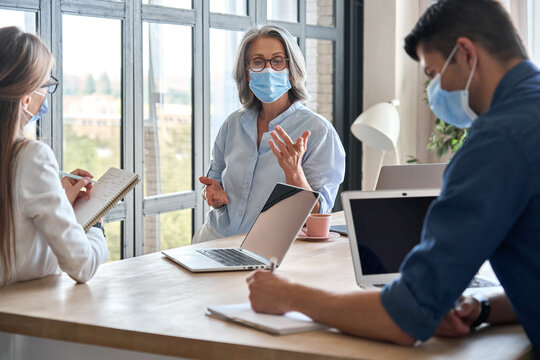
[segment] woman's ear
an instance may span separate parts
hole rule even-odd
[[[31,97],[28,95],[24,95],[21,100],[21,102],[22,108],[27,110],[29,105],[31,101]]]

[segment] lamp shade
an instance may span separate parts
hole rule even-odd
[[[391,150],[395,148],[400,130],[400,122],[399,113],[396,107],[399,106],[399,100],[396,99],[391,102],[380,103],[371,107],[358,116],[351,127],[351,131],[355,137],[368,146],[381,150]]]

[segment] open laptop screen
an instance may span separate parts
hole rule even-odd
[[[350,199],[350,206],[360,261],[363,275],[370,275],[392,273],[398,273],[401,264],[405,257],[414,246],[419,243],[424,219],[429,206],[436,197],[432,196],[416,197],[367,198],[357,199]]]

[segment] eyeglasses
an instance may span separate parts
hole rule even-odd
[[[259,72],[263,71],[266,66],[266,63],[269,62],[272,69],[277,70],[275,71],[280,71],[286,68],[288,59],[282,56],[276,56],[271,59],[265,59],[261,57],[256,57],[249,60],[246,63],[253,72]]]
[[[59,80],[52,76],[51,76],[49,80],[44,83],[41,87],[42,88],[46,88],[47,93],[52,94],[56,91],[59,84]]]

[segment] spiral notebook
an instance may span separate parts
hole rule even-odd
[[[301,313],[292,311],[282,315],[274,315],[259,313],[253,311],[249,302],[244,303],[227,305],[211,306],[207,308],[207,315],[211,316],[215,318],[254,328],[274,335],[283,335],[328,329],[327,327],[315,322],[307,316]]]
[[[111,167],[102,177],[98,179],[98,183],[93,185],[89,201],[81,198],[77,201],[74,207],[77,222],[82,225],[85,231],[87,231],[133,188],[139,182],[140,178],[138,175],[129,171]]]

